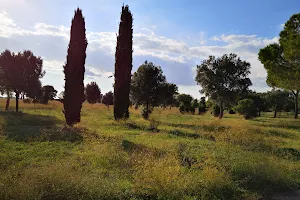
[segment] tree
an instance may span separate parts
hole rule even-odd
[[[197,99],[193,99],[191,103],[191,109],[190,110],[192,114],[195,114],[195,109],[199,107],[199,103]]]
[[[46,85],[42,87],[42,96],[40,102],[44,104],[48,104],[49,99],[50,100],[54,100],[54,98],[55,98],[57,94],[57,90],[55,90],[53,86],[49,85]]]
[[[243,115],[245,119],[249,119],[253,118],[257,116],[257,108],[253,100],[251,99],[244,99],[239,101],[238,100],[238,105],[234,108],[239,114]]]
[[[269,86],[283,89],[291,91],[294,97],[294,118],[298,118],[298,114],[299,110],[298,105],[298,100],[300,88],[300,78],[299,80],[300,72],[299,62],[300,56],[300,42],[299,44],[300,34],[299,30],[300,24],[300,14],[295,14],[285,23],[284,28],[280,33],[279,44],[275,43],[267,46],[259,51],[259,59],[264,66],[267,71],[267,82]]]
[[[274,112],[274,116],[272,117],[276,118],[277,116],[277,112],[279,112],[283,110],[286,99],[289,95],[288,93],[280,90],[274,90],[274,89],[270,92],[268,92],[267,100],[271,108]]]
[[[128,110],[130,102],[129,103],[130,84],[131,80],[132,60],[132,51],[133,53],[132,45],[132,41],[133,27],[132,29],[133,18],[128,6],[122,6],[121,20],[119,26],[119,34],[117,38],[117,43],[115,57],[115,72],[114,77],[115,75],[114,92],[114,117],[116,120],[124,118],[129,118],[129,112]]]
[[[114,97],[113,93],[110,91],[104,95],[102,101],[102,103],[108,107],[110,106],[108,105],[113,105],[114,100],[113,102]]]
[[[193,97],[191,95],[185,94],[179,94],[177,98],[180,105],[179,108],[181,113],[188,112],[192,111],[192,105]]]
[[[201,97],[198,108],[198,114],[201,114],[206,112],[206,104],[205,97]]]
[[[160,101],[161,105],[165,108],[168,106],[170,106],[170,107],[175,104],[176,98],[177,93],[178,95],[178,88],[176,84],[168,83],[163,83],[161,87],[160,94]]]
[[[30,50],[26,50],[17,54],[13,53],[6,49],[0,56],[0,75],[1,83],[2,87],[6,88],[6,89],[15,93],[16,103],[16,113],[19,109],[19,97],[21,93],[30,93],[35,86],[39,86],[40,81],[39,79],[43,77],[46,72],[42,70],[43,64],[41,57],[36,57]]]
[[[245,99],[249,99],[253,100],[254,104],[255,105],[257,109],[256,109],[258,113],[257,116],[261,116],[261,112],[267,110],[267,105],[268,107],[266,97],[267,93],[257,93],[253,91],[249,90],[245,96],[244,94],[245,98]]]
[[[65,80],[65,84],[64,107],[64,114],[66,119],[66,123],[71,126],[76,123],[80,123],[80,115],[82,104],[85,100],[84,89],[84,79],[85,65],[87,42],[85,31],[85,21],[81,11],[78,7],[72,20],[70,35],[70,41],[68,49],[67,61],[64,66]]]
[[[134,101],[144,106],[145,116],[146,120],[149,116],[152,107],[158,104],[159,104],[160,98],[159,96],[161,88],[166,82],[166,78],[163,74],[161,67],[157,66],[156,66],[151,62],[149,62],[149,64],[146,60],[145,63],[141,65],[138,69],[134,74],[132,78],[131,85],[131,95]]]
[[[214,56],[210,56],[208,60],[204,60],[201,65],[197,65],[197,74],[195,79],[197,83],[202,86],[202,90],[200,92],[211,98],[213,100],[219,105],[220,109],[220,113],[219,118],[221,119],[223,116],[224,105],[229,104],[234,102],[238,95],[242,92],[246,91],[248,87],[252,84],[251,81],[248,77],[250,73],[250,63],[243,61],[234,54],[225,54],[219,58],[215,58]]]
[[[98,102],[101,96],[101,92],[99,87],[96,82],[91,82],[91,83],[86,85],[85,90],[86,99],[90,104],[94,104]]]

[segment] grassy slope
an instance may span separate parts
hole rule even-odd
[[[22,113],[18,115],[5,112],[0,113],[0,199],[153,199],[259,199],[276,191],[292,190],[300,187],[300,121],[287,118],[273,119],[266,114],[257,120],[247,121],[236,115],[226,115],[222,121],[209,116],[181,115],[176,109],[163,111],[157,109],[151,117],[160,122],[158,128],[159,132],[149,131],[149,122],[142,119],[138,111],[131,110],[131,119],[125,122],[117,122],[113,120],[112,110],[100,105],[84,105],[81,124],[73,128],[64,127],[64,121],[60,103],[54,102],[47,106],[27,104],[21,104]],[[4,101],[0,100],[0,107],[4,108]]]

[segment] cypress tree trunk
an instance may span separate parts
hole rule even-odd
[[[299,91],[295,91],[297,92],[293,92],[294,96],[295,109],[294,118],[297,119],[298,117],[299,108],[298,107],[298,101]]]
[[[5,110],[8,111],[10,103],[10,93],[7,89],[7,98],[6,103]]]
[[[117,43],[115,57],[115,72],[114,77],[115,75],[114,92],[114,117],[116,120],[124,118],[129,118],[129,113],[128,109],[130,104],[129,97],[131,77],[132,63],[132,31],[133,33],[132,24],[133,18],[128,6],[122,6],[121,20],[119,26],[119,34],[117,38]]]
[[[76,123],[80,123],[80,115],[82,104],[85,100],[84,89],[84,80],[85,64],[87,43],[85,31],[85,23],[84,18],[82,14],[82,10],[77,8],[72,22],[70,34],[70,41],[68,49],[67,61],[64,67],[65,79],[65,83],[64,106],[64,114],[66,119],[66,123],[71,126]]]
[[[17,92],[16,93],[16,112],[20,111],[19,110],[19,94],[21,93]]]

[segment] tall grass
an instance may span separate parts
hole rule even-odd
[[[113,107],[108,108],[97,104],[92,106],[87,104],[83,104],[82,115],[82,122],[74,128],[66,128],[62,111],[62,105],[58,102],[52,102],[48,105],[20,104],[21,113],[5,112],[0,112],[0,199],[250,199],[258,199],[271,197],[275,192],[295,190],[300,187],[300,122],[286,117],[272,120],[267,113],[255,120],[247,121],[236,115],[229,115],[220,121],[208,115],[183,115],[176,109],[155,109],[149,121],[143,119],[139,110],[130,109],[131,115],[130,121],[113,121]],[[0,107],[4,107],[5,100],[0,100]]]

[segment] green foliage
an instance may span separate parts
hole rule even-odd
[[[119,33],[117,37],[117,43],[115,55],[115,70],[114,77],[115,75],[114,92],[114,117],[116,120],[129,118],[129,114],[128,109],[130,104],[129,99],[130,87],[131,81],[132,59],[132,54],[133,50],[132,45],[133,45],[132,41],[133,29],[133,18],[130,10],[129,9],[128,5],[124,6],[123,4],[120,20],[119,27]]]
[[[114,100],[113,102],[114,97],[113,93],[110,91],[104,95],[102,99],[102,103],[107,106],[109,107],[109,105],[113,105]]]
[[[214,56],[210,56],[209,59],[203,61],[202,64],[197,66],[197,74],[195,79],[197,83],[202,86],[201,94],[203,93],[217,103],[220,107],[220,118],[222,118],[223,114],[224,105],[234,103],[239,94],[247,90],[250,85],[252,85],[251,81],[248,77],[250,73],[250,63],[243,61],[235,54],[225,54],[219,58],[215,58]]]
[[[145,115],[147,118],[150,113],[149,108],[159,104],[160,102],[160,93],[161,89],[164,85],[166,82],[166,78],[163,74],[161,67],[157,66],[156,66],[151,62],[149,62],[149,64],[146,60],[145,63],[141,65],[138,69],[134,74],[131,81],[131,97],[133,101],[143,105],[145,110],[146,108]]]
[[[41,87],[41,83],[39,79],[45,75],[45,71],[43,71],[43,62],[41,57],[36,57],[30,50],[26,50],[17,54],[13,53],[8,50],[6,50],[0,54],[0,89],[3,90],[12,91],[15,93],[16,101],[16,112],[18,112],[19,106],[19,94],[24,93],[31,95],[34,93],[36,96],[39,91]]]
[[[198,105],[198,100],[197,102],[191,102],[193,101],[193,97],[191,95],[185,94],[179,94],[177,97],[177,99],[179,103],[179,109],[181,113],[187,113],[189,112],[194,113],[196,107],[192,107],[197,105],[195,104],[197,103]],[[194,103],[194,105],[192,104]]]
[[[294,95],[295,113],[294,117],[298,119],[298,99],[300,87],[300,81],[298,77],[300,76],[300,69],[297,64],[300,58],[299,43],[300,36],[299,29],[300,21],[299,23],[300,14],[295,14],[285,23],[284,28],[280,33],[279,44],[275,43],[267,46],[259,51],[259,59],[266,69],[268,74],[267,79],[267,83],[271,86],[291,91]]]
[[[101,92],[99,87],[96,82],[91,82],[91,83],[86,85],[85,90],[85,94],[87,102],[91,104],[94,104],[98,102],[101,96]]]
[[[219,108],[218,104],[213,104],[211,108],[212,110],[212,114],[214,117],[218,117],[220,114],[220,106]]]
[[[206,112],[206,104],[205,97],[201,97],[201,99],[199,103],[198,112],[198,114],[202,114]]]
[[[163,107],[171,106],[175,106],[176,104],[176,96],[178,93],[178,88],[176,84],[168,83],[163,83],[161,87],[160,88],[160,102]]]
[[[56,98],[57,90],[55,90],[53,86],[49,85],[46,85],[42,87],[42,90],[41,103],[46,104],[48,104],[49,99],[50,100],[54,100],[55,96]]]
[[[251,119],[256,117],[257,115],[257,108],[253,100],[251,99],[244,99],[239,101],[238,100],[238,105],[234,108],[239,114],[243,115],[245,119]]]
[[[81,11],[78,7],[72,20],[70,35],[70,39],[66,64],[64,65],[65,81],[64,106],[64,110],[63,110],[67,124],[71,126],[75,124],[80,122],[80,115],[82,104],[85,100],[84,89],[84,79],[85,65],[87,42],[86,36],[85,21]]]

